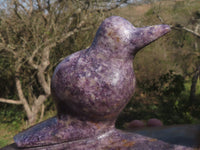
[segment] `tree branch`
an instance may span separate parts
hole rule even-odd
[[[40,11],[42,7],[40,1],[40,0],[35,0],[37,1],[37,5],[39,9]]]
[[[199,33],[192,30],[188,28],[184,27],[182,29],[187,31],[191,33],[199,38],[200,38],[200,34]]]
[[[43,103],[41,107],[43,108],[41,108],[40,119],[39,121],[42,121],[44,115],[45,105]]]
[[[169,26],[173,29],[178,30],[184,30],[191,33],[199,38],[200,38],[200,33],[198,33],[198,30],[200,26],[198,23],[195,29],[196,30],[192,30],[184,26],[183,26],[178,27],[173,25]],[[161,23],[165,23],[162,17],[157,14],[159,13],[156,13],[157,18],[159,19]]]
[[[191,33],[199,38],[200,38],[200,33],[194,31],[186,27],[182,26],[180,27],[172,26],[172,29],[179,30],[184,30],[190,33]]]
[[[30,6],[30,10],[28,11],[29,13],[29,15],[31,15],[33,11],[33,1],[31,0],[29,0]]]
[[[104,8],[98,8],[98,7],[95,9],[91,9],[93,10],[89,12],[96,12],[94,11],[99,12],[103,12],[101,11],[106,12],[107,12],[117,8],[120,7],[121,4],[126,3],[127,3],[128,0],[121,0],[119,4],[114,4],[116,5],[109,7],[111,8],[102,7]]]
[[[12,104],[17,104],[18,105],[23,103],[19,100],[15,100],[11,99],[0,98],[0,102]]]
[[[32,111],[33,115],[37,115],[40,109],[41,106],[42,111],[41,109],[41,113],[40,120],[43,116],[44,112],[44,104],[43,104],[45,100],[50,96],[48,95],[40,95],[36,100],[35,98],[34,103],[32,107]]]
[[[18,11],[17,8],[19,5],[28,15],[29,13],[29,11],[17,0],[15,0],[15,2],[16,10],[15,10],[19,18],[21,19],[21,17],[17,11]]]
[[[16,53],[16,51],[15,53],[14,48],[9,45],[7,45],[7,46],[2,43],[0,43],[0,52],[2,50],[12,53],[15,57]]]
[[[17,90],[19,98],[20,98],[21,103],[22,103],[27,114],[27,117],[30,118],[32,113],[31,114],[31,110],[27,101],[25,97],[24,96],[21,85],[20,81],[17,77],[15,78],[16,86]]]

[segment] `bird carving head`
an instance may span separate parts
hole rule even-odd
[[[105,50],[108,52],[113,53],[113,57],[128,58],[133,58],[133,57],[139,50],[157,39],[165,34],[170,31],[170,27],[167,25],[156,25],[147,27],[139,28],[134,27],[130,22],[123,18],[118,16],[111,16],[103,21],[98,30],[96,34],[96,36],[92,44],[92,48],[96,47],[97,50]]]

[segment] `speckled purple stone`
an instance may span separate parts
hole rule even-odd
[[[15,143],[20,147],[27,147],[42,146],[61,143],[59,147],[63,147],[63,149],[114,149],[118,147],[122,149],[130,149],[134,147],[134,149],[145,149],[150,145],[159,149],[166,146],[173,149],[174,145],[168,145],[163,142],[157,142],[158,145],[152,145],[152,140],[138,135],[137,134],[125,133],[115,129],[114,124],[117,117],[133,95],[135,88],[135,78],[132,61],[136,53],[142,48],[170,31],[170,27],[166,25],[159,25],[142,28],[136,28],[129,22],[123,18],[117,16],[113,16],[104,20],[97,32],[94,40],[91,46],[87,49],[79,51],[65,58],[56,68],[52,78],[51,89],[53,98],[57,107],[58,115],[20,133],[14,137]]]
[[[133,69],[133,59],[138,50],[171,30],[168,25],[160,25],[143,28],[135,28],[129,21],[117,16],[113,16],[104,20],[104,21],[99,28],[92,44],[89,48],[75,53],[65,58],[56,68],[52,80],[52,92],[58,111],[58,115],[69,114],[81,119],[95,121],[115,121],[118,115],[133,95],[135,87],[135,77]]]
[[[15,144],[6,147],[0,150],[25,150],[23,149],[30,150],[194,150],[194,148],[187,147],[183,146],[170,144],[156,139],[147,137],[131,132],[125,132],[115,129],[113,129],[101,135],[96,135],[93,137],[88,138],[81,140],[70,141],[68,142],[50,145],[40,147],[21,148],[17,148]]]

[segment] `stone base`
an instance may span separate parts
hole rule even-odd
[[[67,149],[74,150],[114,150],[118,149],[121,150],[133,150],[131,149],[138,150],[190,150],[195,149],[189,147],[177,145],[173,145],[153,138],[151,138],[134,133],[122,131],[115,129],[113,129],[103,134],[96,136],[97,137],[88,138],[81,140],[74,141],[57,144],[39,147],[21,148],[17,148],[16,144],[12,144],[1,149],[2,150],[53,150],[63,150]]]

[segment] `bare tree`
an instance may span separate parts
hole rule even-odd
[[[198,78],[200,79],[200,63],[197,59],[196,63],[194,62],[195,63],[195,67],[193,72],[189,74],[192,75],[192,78],[190,92],[190,97],[189,97],[191,104],[195,104],[194,103],[196,99],[196,89]],[[200,27],[200,23],[198,18],[196,21],[195,19],[195,24],[193,21],[192,27],[193,25],[193,29],[191,29],[187,27],[182,25],[174,26],[172,27],[177,30],[182,30],[190,33],[195,36],[199,39],[200,37],[200,29],[199,31]],[[200,52],[197,50],[199,50],[198,47],[198,42],[197,40],[193,41],[195,42],[194,47],[195,45],[195,51],[190,53],[194,55],[198,58],[200,56]]]
[[[51,95],[50,86],[50,73],[47,68],[50,66],[50,54],[56,47],[58,45],[62,43],[75,34],[83,30],[86,31],[92,29],[97,17],[102,16],[102,12],[111,10],[120,6],[120,4],[109,6],[111,7],[99,7],[99,2],[88,0],[81,1],[77,0],[61,1],[63,0],[28,0],[24,1],[20,0],[11,0],[7,1],[3,1],[5,7],[0,9],[3,14],[0,18],[0,52],[3,51],[12,56],[14,60],[14,70],[15,82],[18,99],[14,99],[0,98],[0,102],[12,104],[23,105],[29,124],[35,123],[40,112],[43,117],[44,109],[44,102]],[[120,3],[126,2],[124,0]]]
[[[194,51],[190,51],[189,54],[195,56],[198,60],[198,57],[200,57],[199,45],[198,42],[200,38],[200,16],[199,12],[192,12],[189,8],[188,3],[189,5],[189,1],[187,2],[185,2],[186,7],[189,15],[190,16],[187,24],[184,24],[186,25],[177,22],[171,24],[171,28],[175,30],[184,31],[189,33],[198,39],[195,39],[194,37]],[[197,59],[196,61],[193,61],[194,67],[193,72],[187,74],[193,77],[192,78],[190,92],[190,96],[189,98],[192,105],[195,102],[196,98],[196,89],[198,78],[200,79],[200,63]],[[168,24],[165,20],[160,14],[162,10],[161,7],[162,2],[160,2],[157,8],[157,10],[155,6],[153,11],[155,15],[160,22],[164,24]]]

